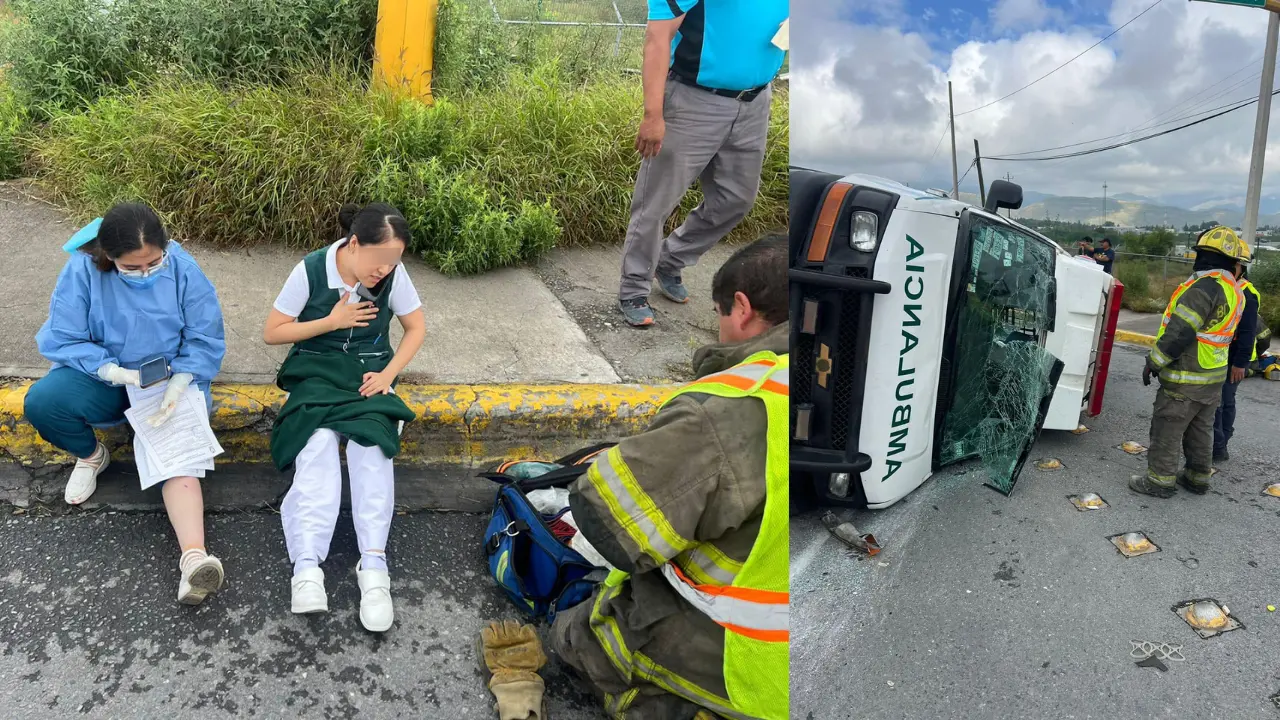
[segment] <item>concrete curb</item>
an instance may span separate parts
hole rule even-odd
[[[401,454],[397,457],[398,493],[412,506],[475,510],[477,501],[492,502],[491,491],[470,498],[475,471],[512,458],[554,459],[593,442],[618,439],[642,431],[675,386],[593,385],[401,385],[398,391],[418,418],[403,429]],[[0,452],[10,469],[0,477],[0,502],[60,501],[64,469],[75,460],[44,442],[23,417],[23,405],[30,380],[0,386]],[[264,477],[280,478],[270,463],[269,445],[271,425],[286,396],[273,385],[214,384],[212,425],[225,452],[217,461],[219,468],[239,468],[238,475],[262,482]],[[99,432],[117,460],[132,473],[132,449],[125,426]],[[151,507],[158,498],[142,502],[144,494],[134,485],[95,499],[99,505]],[[262,504],[264,496],[276,497],[279,489],[261,489],[207,504],[234,507]],[[441,482],[454,487],[414,488],[415,483]],[[244,467],[260,468],[246,473]]]
[[[1115,333],[1115,341],[1120,342],[1148,347],[1153,347],[1156,337],[1129,331],[1117,329]]]

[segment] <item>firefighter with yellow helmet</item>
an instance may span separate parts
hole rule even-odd
[[[1215,413],[1221,402],[1223,385],[1229,378],[1230,347],[1247,305],[1239,280],[1251,258],[1250,247],[1229,228],[1218,226],[1203,232],[1196,243],[1196,259],[1191,277],[1174,291],[1142,373],[1145,386],[1155,374],[1161,383],[1153,408],[1147,475],[1134,476],[1128,485],[1136,492],[1163,498],[1173,497],[1179,485],[1199,495],[1207,492],[1212,471]],[[1179,451],[1186,451],[1186,465],[1179,468]]]

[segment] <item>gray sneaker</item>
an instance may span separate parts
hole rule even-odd
[[[655,320],[652,309],[649,305],[647,298],[636,298],[619,301],[619,308],[626,322],[633,327],[646,327],[652,325]]]
[[[658,272],[656,276],[660,291],[666,298],[673,302],[681,304],[687,303],[689,299],[688,291],[682,283],[682,278],[678,275],[668,275]]]

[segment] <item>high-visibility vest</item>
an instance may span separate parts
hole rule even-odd
[[[1261,299],[1259,291],[1252,284],[1249,280],[1245,279],[1241,281],[1241,287],[1242,291],[1251,293],[1254,297],[1260,313],[1261,311]],[[1259,338],[1256,334],[1251,351],[1251,363],[1257,360],[1258,355],[1257,348],[1257,341]]]
[[[1179,384],[1211,384],[1225,380],[1230,345],[1236,328],[1243,313],[1244,302],[1243,293],[1232,275],[1221,270],[1197,271],[1175,290],[1165,311],[1156,338],[1157,347],[1153,348],[1152,356],[1162,368],[1160,372],[1160,379]],[[1178,300],[1187,289],[1204,277],[1213,277],[1224,290],[1228,306],[1224,318],[1213,326],[1204,327],[1205,320],[1197,316],[1190,310],[1178,307]],[[1169,368],[1168,364],[1177,359],[1164,357],[1158,346],[1170,319],[1175,314],[1181,317],[1194,327],[1198,327],[1196,361],[1199,368]]]
[[[677,593],[694,607],[724,628],[724,676],[727,698],[721,698],[661,667],[640,653],[624,647],[614,625],[598,612],[603,601],[614,596],[629,574],[619,570],[611,571],[597,600],[592,621],[596,634],[614,663],[633,674],[724,717],[745,720],[785,720],[789,713],[789,355],[762,351],[727,370],[704,377],[678,390],[666,402],[688,392],[731,398],[755,397],[764,402],[767,420],[766,443],[766,499],[760,530],[745,563],[729,585],[702,584],[692,580],[673,561],[662,564],[661,572]],[[612,713],[623,710],[629,697],[607,698]],[[658,529],[662,524],[652,517],[644,524]],[[596,464],[622,459],[608,454]],[[665,538],[654,538],[654,545],[666,542]]]

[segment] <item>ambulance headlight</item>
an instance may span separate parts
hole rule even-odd
[[[861,252],[872,252],[876,249],[878,234],[878,217],[874,212],[866,211],[856,211],[853,215],[851,223],[850,240],[850,247]]]

